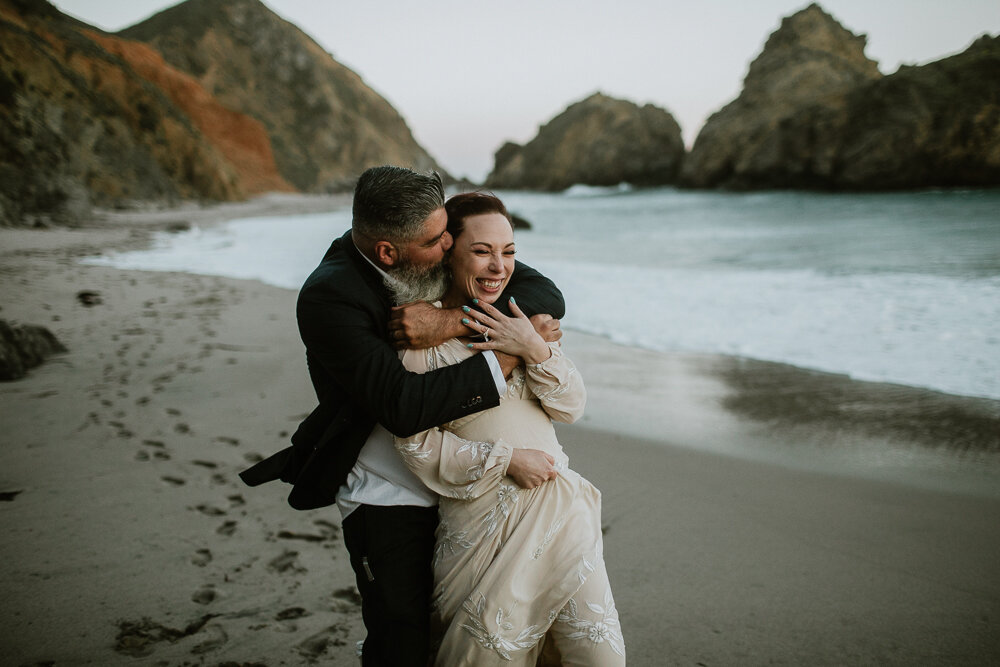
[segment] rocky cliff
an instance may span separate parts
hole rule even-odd
[[[881,78],[877,64],[864,55],[866,37],[852,34],[818,6],[813,4],[782,21],[780,27],[768,39],[762,52],[751,64],[739,97],[711,116],[700,132],[683,168],[682,183],[697,187],[716,186],[751,187],[767,174],[780,173],[786,170],[787,148],[778,141],[776,135],[782,125],[806,105],[842,105],[843,94],[858,85]]]
[[[652,105],[639,106],[630,102],[596,93],[572,105],[540,128],[537,136],[524,146],[508,142],[495,153],[495,165],[486,182],[487,187],[550,190],[562,190],[574,184],[605,186],[626,182],[638,185],[657,185],[673,183],[685,153],[680,128],[670,113]]]
[[[50,220],[69,222],[85,214],[91,205],[111,206],[134,201],[232,200],[267,191],[323,191],[348,187],[364,168],[384,162],[442,171],[413,138],[403,119],[390,105],[297,28],[275,15],[257,0],[190,0],[114,36],[65,15],[43,0],[0,0],[0,225],[28,225]]]
[[[979,38],[966,52],[919,67],[904,67],[892,75],[881,77],[874,62],[864,56],[865,37],[851,34],[815,4],[785,19],[749,69],[741,96],[708,119],[685,162],[680,182],[690,187],[862,189],[903,189],[938,186],[1000,185],[1000,39],[988,37]]]
[[[233,199],[245,194],[234,169],[165,93],[92,38],[90,27],[64,15],[47,3],[29,0],[0,0],[0,224],[31,224],[36,218],[72,219],[87,210],[92,202],[106,205],[123,200],[192,198]]]
[[[274,14],[258,0],[188,0],[121,32],[121,36],[150,44],[173,66],[197,79],[222,105],[255,118],[267,129],[280,175],[301,191],[320,191],[347,188],[365,167],[386,163],[443,171],[416,142],[403,119],[390,104],[365,84],[359,76],[336,61],[300,29]]]

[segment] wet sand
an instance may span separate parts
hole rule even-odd
[[[152,230],[229,217],[322,210],[345,201],[275,196],[228,208],[112,213],[85,230],[0,230],[0,319],[48,326],[69,349],[18,381],[0,384],[0,554],[4,664],[356,664],[353,646],[364,631],[336,508],[296,513],[285,504],[288,487],[275,483],[251,490],[241,485],[235,472],[281,447],[314,401],[294,320],[294,293],[249,281],[171,273],[131,272],[77,264],[78,256],[103,248],[138,247]],[[574,465],[605,493],[606,557],[633,665],[852,664],[988,664],[1000,661],[1000,414],[998,404],[725,357],[655,354],[569,331],[564,344],[589,384],[588,416],[559,432]],[[101,302],[87,307],[75,298],[85,288],[99,293]]]

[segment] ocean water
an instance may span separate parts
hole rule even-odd
[[[925,387],[956,394],[1000,398],[1000,191],[934,191],[886,194],[732,193],[575,187],[561,194],[498,192],[510,209],[532,222],[533,229],[516,233],[519,258],[553,278],[566,295],[568,310],[563,326],[654,350],[724,353],[846,374],[856,378]],[[322,256],[331,240],[351,226],[349,211],[335,213],[245,219],[183,233],[158,235],[150,250],[88,258],[86,262],[133,269],[185,271],[254,279],[296,290]]]

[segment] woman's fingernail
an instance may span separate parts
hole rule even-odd
[[[471,343],[469,343],[465,346],[468,348],[473,348],[473,344]]]
[[[463,318],[462,321],[463,324],[468,325],[470,322],[470,320],[466,318]]]
[[[463,312],[467,313],[471,312],[471,309],[467,306],[462,306],[462,308]]]
[[[477,298],[475,298],[471,301],[475,304],[478,305],[479,301]]]
[[[514,297],[510,297],[509,301],[511,302],[509,303],[515,304],[516,302]]]

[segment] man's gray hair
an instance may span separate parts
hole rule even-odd
[[[359,178],[354,191],[352,228],[370,239],[394,242],[409,242],[422,232],[422,224],[435,210],[444,206],[444,189],[440,175],[436,172],[422,174],[403,167],[391,166],[380,166],[367,169]]]

